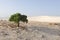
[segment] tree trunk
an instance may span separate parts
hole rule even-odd
[[[18,28],[19,26],[19,21],[18,23]]]

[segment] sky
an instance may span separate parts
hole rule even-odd
[[[21,13],[22,15],[33,16],[60,16],[60,0],[0,0],[0,17],[9,17],[11,15],[15,13]]]

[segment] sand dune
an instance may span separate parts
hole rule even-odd
[[[34,21],[43,22],[51,22],[60,23],[60,17],[54,16],[37,16],[33,17],[28,17],[29,22],[30,21]]]

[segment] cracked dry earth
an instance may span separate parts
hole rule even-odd
[[[0,40],[60,40],[60,30],[58,29],[51,28],[45,27],[40,26],[40,27],[35,26],[29,27],[25,27],[27,28],[23,30],[20,28],[12,28],[8,27],[0,26]]]

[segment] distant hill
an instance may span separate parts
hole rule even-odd
[[[60,23],[60,17],[54,16],[37,16],[33,17],[28,17],[29,22],[30,21],[34,21],[43,22],[49,22]]]

